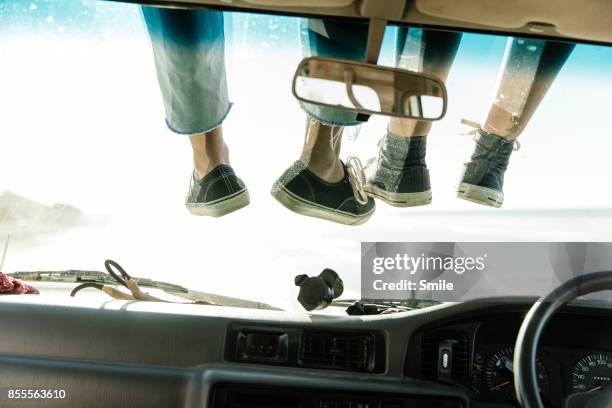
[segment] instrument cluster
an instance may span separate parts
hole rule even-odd
[[[536,371],[542,399],[546,406],[556,407],[561,406],[563,400],[570,394],[581,392],[594,392],[612,384],[612,353],[603,351],[549,347],[541,347],[536,364]],[[473,356],[472,373],[472,382],[471,386],[476,395],[477,399],[489,402],[506,403],[510,406],[518,406],[514,390],[514,376],[513,363],[514,347],[510,345],[496,345],[488,344],[478,347]]]
[[[557,316],[550,322],[542,337],[537,354],[536,371],[542,399],[547,407],[561,407],[566,397],[574,393],[595,392],[612,385],[612,318],[605,314],[593,314],[565,313]],[[474,334],[474,345],[472,355],[471,378],[471,386],[478,400],[505,403],[509,406],[518,406],[514,390],[514,370],[513,366],[514,346],[523,315],[519,313],[505,313],[491,316],[482,320]]]

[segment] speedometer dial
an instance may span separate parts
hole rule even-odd
[[[514,387],[513,348],[508,346],[491,356],[485,370],[485,377],[487,388],[491,396],[495,397],[495,400],[515,402]],[[549,378],[547,371],[540,359],[537,359],[536,368],[538,383],[541,393],[547,395],[550,389]]]
[[[573,392],[584,392],[595,391],[601,389],[612,382],[612,356],[601,353],[596,353],[588,355],[579,361],[571,371],[571,383]]]

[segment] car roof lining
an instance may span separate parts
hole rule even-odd
[[[334,20],[352,20],[362,22],[368,22],[369,18],[357,15],[349,16],[309,12],[272,10],[260,8],[252,8],[238,7],[227,4],[204,4],[191,1],[178,0],[102,0],[117,3],[125,3],[161,7],[203,10],[214,10],[230,12],[295,17],[322,18]],[[434,23],[424,18],[422,22],[399,20],[389,20],[387,25],[399,27],[415,27],[428,30],[449,31],[500,36],[519,36],[523,38],[532,38],[555,41],[604,46],[612,46],[612,37],[609,41],[561,36],[549,33],[517,32],[516,30],[500,29],[493,29],[489,27],[460,26],[439,20]]]
[[[553,24],[542,17],[542,1],[536,0],[539,9],[529,8],[524,0],[514,0],[508,3],[521,6],[524,11],[536,10],[538,14],[531,19],[521,14],[518,6],[513,12],[516,23],[511,25],[511,19],[501,20],[493,18],[489,21],[474,11],[475,3],[480,0],[459,0],[451,2],[454,7],[441,7],[441,0],[408,0],[402,19],[388,18],[389,24],[399,26],[406,26],[449,31],[456,31],[540,39],[599,45],[612,45],[612,30],[597,30],[592,27],[583,27],[584,31],[573,28],[566,30],[556,28],[558,24]],[[370,18],[361,14],[361,9],[358,4],[362,5],[371,0],[355,0],[352,5],[343,7],[278,6],[247,3],[243,0],[184,0],[105,0],[108,1],[177,8],[206,9],[299,17],[348,19],[364,21]],[[612,1],[602,6],[600,0],[588,0],[599,5],[599,9],[602,16],[594,26],[600,26],[609,19],[612,26]],[[471,9],[470,13],[459,12],[451,13],[451,9],[456,9],[459,2]],[[535,27],[524,23],[526,21],[541,24],[536,32],[531,30]],[[589,9],[586,1],[579,10]],[[484,12],[489,12],[489,8],[483,8]],[[556,14],[551,12],[552,18],[556,18]],[[580,20],[590,20],[586,16]],[[553,0],[558,3],[565,0]],[[485,21],[489,24],[481,23]]]

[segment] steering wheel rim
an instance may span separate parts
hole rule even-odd
[[[532,307],[524,319],[516,340],[513,365],[514,369],[514,380],[516,396],[522,408],[545,408],[539,393],[536,370],[536,355],[540,337],[552,315],[560,308],[569,302],[587,294],[607,290],[612,290],[612,271],[603,271],[582,275],[566,282],[538,300]]]

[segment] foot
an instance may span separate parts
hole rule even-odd
[[[462,178],[458,188],[457,194],[459,198],[480,204],[498,208],[502,206],[504,197],[503,188],[504,174],[507,168],[511,154],[514,149],[515,140],[506,139],[479,129],[475,138],[476,146],[469,162],[465,164]]]
[[[429,172],[425,161],[426,145],[426,137],[400,137],[389,133],[381,140],[378,158],[371,158],[366,165],[367,182],[365,188],[369,195],[397,207],[404,207],[426,205],[431,203],[432,197]]]
[[[291,211],[304,215],[323,219],[347,225],[357,225],[365,223],[375,211],[374,199],[368,197],[363,187],[364,178],[362,170],[357,159],[349,159],[344,168],[344,178],[337,183],[330,183],[323,180],[310,171],[302,161],[296,161],[274,184],[271,192],[274,198]]]
[[[192,214],[200,216],[206,216],[219,217],[230,213],[246,206],[250,203],[249,193],[243,181],[235,175],[234,171],[230,165],[219,165],[198,181],[194,171],[185,204],[187,208]]]

